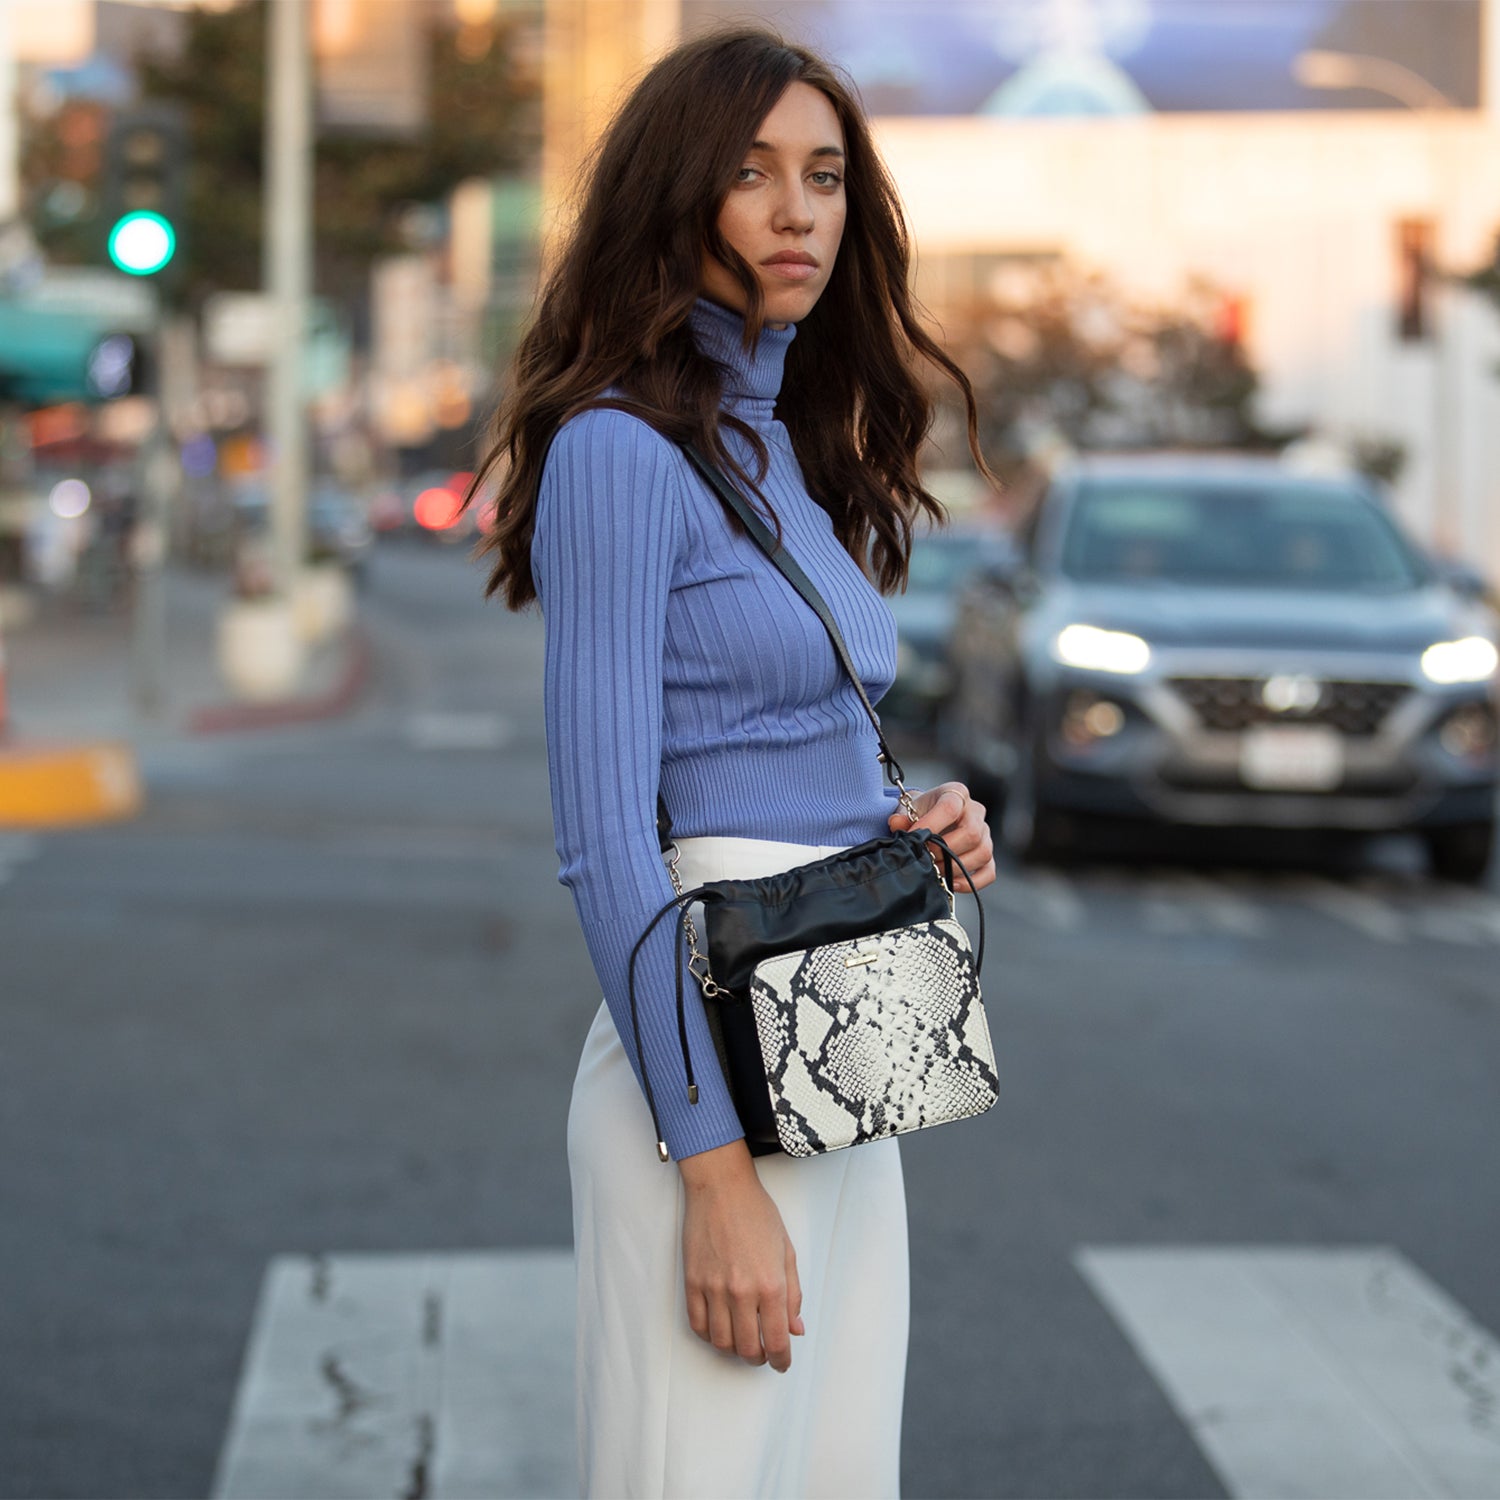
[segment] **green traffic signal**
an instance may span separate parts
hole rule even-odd
[[[176,249],[176,235],[171,223],[160,214],[145,209],[124,214],[114,225],[109,234],[108,252],[113,263],[121,270],[131,275],[146,276],[159,272],[171,261]]]

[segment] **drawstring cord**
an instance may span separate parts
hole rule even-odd
[[[640,1031],[635,982],[635,967],[640,950],[660,921],[674,907],[678,908],[677,939],[674,951],[675,1007],[686,1079],[688,1103],[696,1105],[700,1097],[694,1074],[688,1038],[682,968],[687,904],[695,900],[722,899],[722,894],[703,885],[692,890],[675,895],[654,915],[632,949],[628,969],[628,991],[632,1030],[642,1081],[656,1136],[659,1158],[665,1163],[671,1158],[662,1133],[654,1094],[649,1077]]]

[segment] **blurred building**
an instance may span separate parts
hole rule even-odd
[[[388,447],[401,466],[464,449],[533,295],[540,225],[539,184],[535,178],[509,173],[465,180],[444,199],[411,205],[400,223],[404,252],[376,261],[365,288],[338,287],[337,302],[317,301],[309,336],[303,385],[331,455],[360,450],[345,439],[353,431]],[[14,197],[17,104],[70,123],[65,135],[96,156],[114,110],[137,97],[136,71],[141,60],[181,52],[190,8],[231,9],[245,0],[0,0],[6,25],[0,32],[0,102],[0,218]],[[430,97],[429,30],[436,23],[453,29],[461,56],[483,57],[497,19],[531,18],[519,31],[523,44],[539,48],[542,0],[310,0],[310,42],[314,56],[317,130],[369,141],[371,151],[412,142],[444,102]],[[260,293],[241,289],[209,297],[198,330],[195,398],[175,426],[218,435],[256,428],[269,342],[270,310]],[[62,164],[72,195],[85,204],[98,168],[81,161]],[[227,444],[224,451],[261,452],[260,446]]]
[[[587,152],[628,86],[656,56],[677,42],[683,23],[682,0],[546,0],[543,178],[547,221],[550,228],[565,214],[577,184],[577,174]]]
[[[1500,0],[1303,0],[1283,6],[1232,6],[1217,0],[951,0],[808,0],[532,0],[542,25],[546,97],[542,179],[466,182],[446,203],[414,212],[409,251],[377,266],[371,282],[367,361],[349,365],[360,398],[330,399],[329,411],[363,405],[387,440],[414,451],[462,427],[531,301],[539,223],[565,205],[583,155],[629,82],[675,37],[733,20],[760,19],[823,47],[847,66],[877,115],[877,132],[909,208],[924,299],[940,320],[967,316],[978,295],[1018,267],[1059,260],[1106,272],[1127,294],[1168,304],[1195,277],[1221,287],[1232,328],[1259,374],[1261,423],[1403,450],[1395,501],[1420,533],[1500,574],[1500,326],[1494,306],[1455,279],[1495,259],[1500,221]],[[327,129],[405,132],[430,108],[413,41],[424,19],[440,12],[479,34],[504,0],[316,0],[320,117]],[[112,0],[8,0],[8,21],[22,66],[49,64],[55,87],[100,92],[139,49],[171,47],[177,8]]]
[[[846,0],[802,7],[768,0],[683,0],[684,26],[690,32],[750,14],[821,46],[846,65],[877,115],[877,135],[905,201],[918,252],[921,295],[940,321],[966,316],[994,279],[1052,259],[1106,272],[1124,291],[1167,305],[1197,276],[1218,284],[1261,383],[1259,417],[1270,428],[1308,427],[1332,439],[1394,445],[1405,451],[1395,502],[1421,535],[1472,558],[1500,579],[1500,317],[1492,303],[1449,279],[1492,263],[1500,250],[1500,0],[1309,1],[1280,7],[1128,0],[1010,0],[991,6],[893,0],[874,14]]]
[[[1443,284],[1435,273],[1472,271],[1493,258],[1500,226],[1500,124],[1480,115],[1454,112],[1404,116],[1147,116],[1121,121],[883,119],[879,140],[905,197],[921,259],[921,291],[940,319],[966,306],[1009,266],[1055,255],[1107,270],[1133,292],[1169,303],[1192,275],[1205,275],[1232,293],[1242,313],[1241,337],[1262,381],[1259,416],[1271,427],[1309,425],[1334,438],[1395,441],[1408,453],[1397,487],[1398,504],[1421,533],[1500,567],[1500,318],[1479,295]]]

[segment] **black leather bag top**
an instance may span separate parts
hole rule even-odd
[[[839,940],[850,934],[937,920],[951,915],[949,902],[925,845],[933,835],[921,828],[878,837],[839,853],[768,876],[707,882],[703,889],[710,893],[704,911],[711,971],[716,981],[739,998],[747,992],[754,966],[766,957]]]

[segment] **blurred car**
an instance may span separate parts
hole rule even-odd
[[[943,746],[1000,812],[1001,838],[1023,858],[1067,851],[1095,813],[1197,826],[1419,833],[1440,876],[1465,882],[1482,879],[1494,845],[1497,783],[1497,616],[1480,600],[1447,582],[1404,535],[1359,476],[1306,476],[1260,456],[1139,454],[1083,457],[1057,473],[1018,539],[1018,561],[981,573],[961,600],[954,638],[955,693],[941,725]]]
[[[412,537],[449,544],[473,540],[480,526],[487,524],[484,507],[493,497],[487,491],[462,511],[459,507],[473,477],[468,471],[425,470],[377,493],[371,504],[372,523],[382,535]]]
[[[1002,529],[964,522],[938,530],[922,530],[914,540],[906,590],[887,599],[897,627],[897,676],[881,701],[880,714],[891,722],[918,729],[931,729],[953,682],[947,651],[959,593],[970,577],[985,567],[998,567],[1014,557],[1014,545]]]
[[[307,549],[309,561],[329,560],[344,563],[357,583],[364,582],[373,536],[366,504],[361,498],[331,479],[315,480],[307,496]],[[265,484],[259,480],[237,486],[233,498],[237,537],[242,542],[265,538],[269,532],[269,497]]]
[[[349,568],[357,582],[363,583],[373,542],[373,532],[369,521],[367,504],[356,495],[331,481],[317,481],[309,495],[308,504],[309,550],[313,558],[339,561]]]

